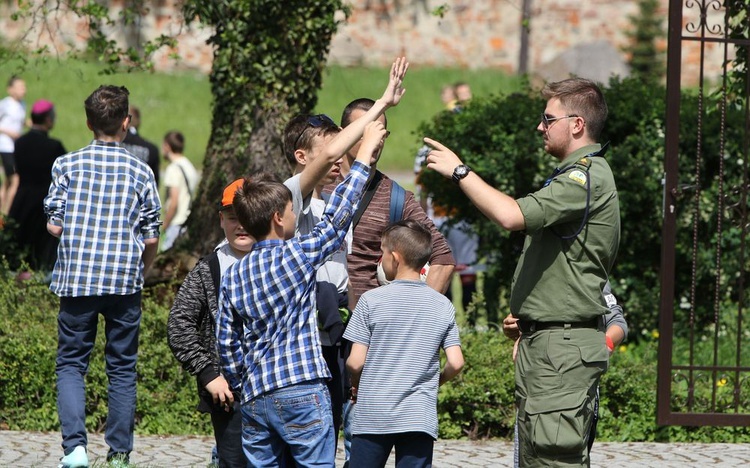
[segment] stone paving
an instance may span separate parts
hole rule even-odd
[[[631,443],[597,443],[592,454],[592,466],[626,468],[667,467],[683,468],[702,467],[750,467],[750,444],[685,444]],[[135,436],[135,450],[131,455],[131,460],[138,468],[207,467],[213,442],[211,437],[195,436]],[[45,433],[10,431],[0,431],[0,467],[32,467],[49,468],[56,467],[61,453],[59,433]],[[439,440],[435,446],[434,464],[435,468],[460,467],[506,467],[512,465],[512,444],[506,441],[455,441]],[[103,467],[107,449],[102,434],[91,434],[89,438],[89,453],[92,466]],[[343,466],[343,457],[340,449],[337,459],[337,466]],[[392,458],[387,466],[393,466]]]

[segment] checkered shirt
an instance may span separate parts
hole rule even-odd
[[[242,404],[262,394],[298,383],[331,378],[322,353],[317,327],[315,282],[316,270],[342,245],[352,218],[354,207],[361,197],[370,169],[356,161],[349,175],[334,191],[321,220],[310,233],[287,240],[263,240],[254,245],[252,251],[229,269],[225,275],[221,286],[216,331],[221,371],[233,389],[242,389]]]
[[[52,181],[44,206],[49,223],[63,228],[50,289],[59,296],[72,297],[103,295],[127,295],[140,291],[143,285],[143,263],[144,239],[159,237],[161,204],[153,173],[147,164],[130,154],[118,144],[95,140],[86,147],[58,158],[52,167]]]

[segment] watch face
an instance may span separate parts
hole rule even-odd
[[[460,177],[465,176],[468,172],[468,168],[464,165],[459,165],[455,170],[456,175]]]

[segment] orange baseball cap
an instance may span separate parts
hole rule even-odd
[[[241,188],[245,180],[241,178],[236,180],[231,183],[224,189],[221,202],[220,211],[228,208],[232,206],[235,194],[238,189]]]

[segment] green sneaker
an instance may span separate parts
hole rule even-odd
[[[128,455],[124,454],[117,454],[108,459],[107,464],[107,468],[128,468],[130,467]]]
[[[86,448],[85,446],[76,446],[72,452],[64,456],[60,459],[60,463],[58,464],[58,468],[87,468],[89,464]]]

